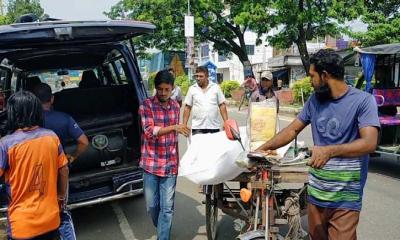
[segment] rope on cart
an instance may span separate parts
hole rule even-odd
[[[297,240],[302,239],[307,235],[306,231],[302,228],[301,221],[300,210],[300,205],[299,200],[302,193],[305,189],[306,187],[305,185],[298,193],[294,192],[290,192],[291,196],[286,198],[284,206],[281,208],[282,212],[282,216],[287,216],[288,224],[289,228],[288,232],[285,237],[285,240]]]

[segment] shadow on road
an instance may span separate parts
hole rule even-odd
[[[396,157],[388,157],[384,156],[386,157],[372,157],[369,161],[369,172],[383,175],[395,178],[400,179],[400,161],[399,159],[398,161]]]

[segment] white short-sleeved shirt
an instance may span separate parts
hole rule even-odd
[[[173,90],[172,91],[171,95],[171,99],[178,101],[182,101],[182,92],[180,87],[175,85]]]
[[[219,110],[219,105],[225,102],[225,98],[219,86],[213,82],[209,82],[209,84],[204,92],[197,84],[192,85],[189,89],[185,99],[184,103],[192,107],[192,129],[220,129],[221,125]]]

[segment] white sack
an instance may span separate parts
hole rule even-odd
[[[232,141],[227,138],[225,132],[221,131],[221,132],[209,134],[199,134],[192,136],[191,143],[183,157],[180,161],[179,172],[179,176],[183,176],[187,178],[191,181],[198,184],[217,184],[234,179],[236,177],[241,173],[248,169],[238,167],[235,162],[243,152],[243,149],[238,141]],[[247,143],[246,127],[240,127],[240,132],[243,144]]]

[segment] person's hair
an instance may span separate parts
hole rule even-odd
[[[202,72],[203,73],[207,76],[208,76],[208,69],[207,68],[203,66],[198,66],[200,67],[197,67],[195,72],[198,73]]]
[[[317,52],[311,56],[310,60],[310,64],[314,64],[316,72],[321,75],[323,71],[325,71],[335,78],[341,80],[345,79],[344,78],[344,62],[342,58],[339,54],[330,49],[322,49]]]
[[[52,96],[52,92],[51,88],[48,84],[44,83],[39,83],[34,87],[33,92],[39,100],[43,103],[47,103],[51,101]]]
[[[18,91],[10,96],[8,100],[7,107],[7,129],[13,132],[18,129],[25,128],[37,126],[43,126],[43,113],[42,106],[38,98],[33,94],[27,91]]]
[[[157,73],[155,78],[154,81],[155,87],[156,87],[163,83],[170,84],[172,86],[174,86],[174,78],[172,74],[167,70],[162,70]]]

